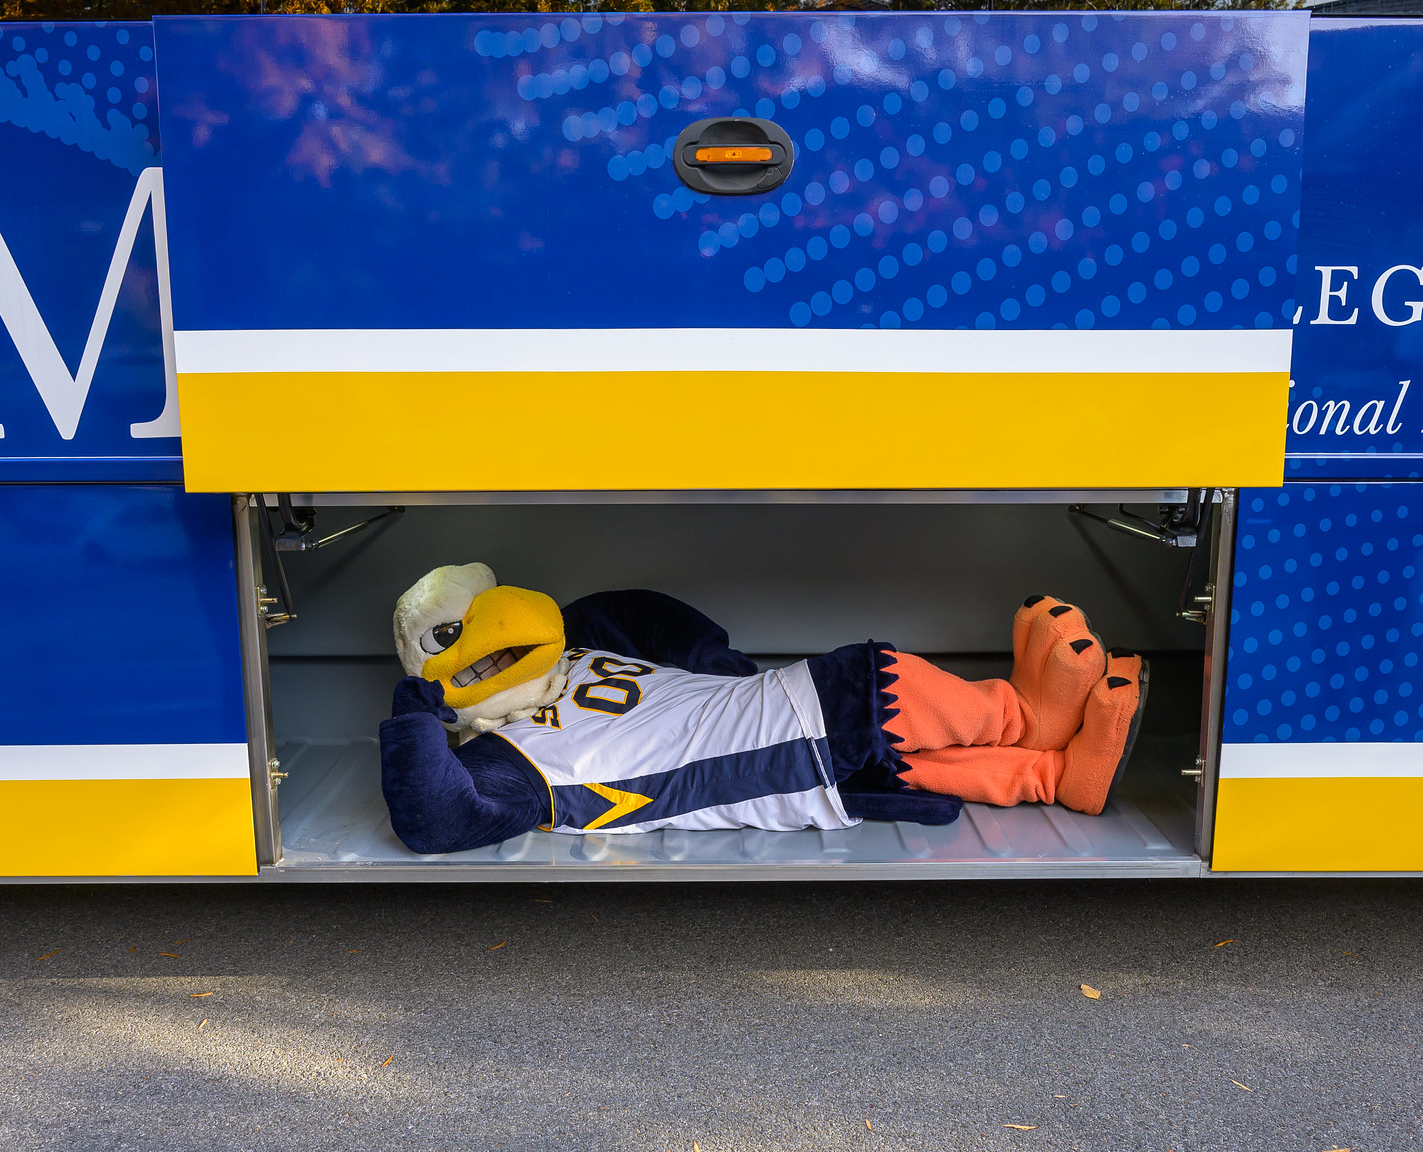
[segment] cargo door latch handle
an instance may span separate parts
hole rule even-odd
[[[679,133],[673,154],[675,168],[682,181],[696,191],[717,195],[741,195],[770,192],[789,176],[794,163],[794,149],[789,137],[777,124],[765,119],[732,117],[698,120]]]

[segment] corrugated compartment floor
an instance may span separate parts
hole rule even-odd
[[[901,822],[866,822],[849,830],[770,832],[755,829],[575,835],[532,832],[492,847],[437,856],[421,856],[408,851],[394,835],[380,789],[378,746],[373,739],[344,743],[292,742],[278,748],[287,777],[278,790],[284,855],[276,870],[294,879],[492,880],[731,879],[830,879],[1074,876],[1198,876],[1202,865],[1193,848],[1194,822],[1192,792],[1179,773],[1197,754],[1193,738],[1141,738],[1119,795],[1100,817],[1087,817],[1060,807],[1026,804],[1008,809],[969,803],[958,821],[942,828]]]

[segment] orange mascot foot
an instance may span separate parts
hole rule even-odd
[[[1056,802],[1089,815],[1100,814],[1120,781],[1136,739],[1147,696],[1149,665],[1140,656],[1115,650],[1109,656],[1106,675],[1093,686],[1087,700],[1081,731],[1072,738],[1063,754],[1063,771],[1056,790]]]
[[[904,754],[901,779],[911,787],[959,796],[966,800],[1008,806],[1023,802],[1058,803],[1093,816],[1102,813],[1121,777],[1135,741],[1146,697],[1147,665],[1138,655],[1114,654],[1108,659],[1106,672],[1089,691],[1080,731],[1073,736],[1065,749],[1038,750],[1026,747],[951,747]]]
[[[1023,733],[1017,743],[1020,747],[1042,750],[1064,749],[1081,726],[1089,694],[1106,670],[1106,654],[1082,610],[1051,597],[1031,597],[1015,616],[1013,628],[1014,666],[1010,681],[1022,704]]]

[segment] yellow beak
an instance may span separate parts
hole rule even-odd
[[[555,602],[544,593],[501,585],[476,596],[465,613],[460,638],[449,648],[429,658],[422,667],[422,677],[444,684],[446,704],[457,709],[473,706],[500,692],[546,674],[555,665],[565,648],[562,615]],[[486,657],[498,655],[508,648],[517,658],[512,665],[460,687],[453,680]]]

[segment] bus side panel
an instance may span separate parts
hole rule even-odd
[[[240,660],[231,519],[227,497],[188,495],[170,486],[88,485],[14,485],[0,504],[0,598],[9,612],[0,676],[0,807],[8,819],[0,847],[0,876],[178,875],[235,875],[256,873]]]
[[[253,874],[255,855],[239,656],[231,517],[227,497],[189,497],[174,485],[182,476],[172,360],[153,36],[150,23],[8,23],[0,40],[0,86],[12,82],[0,130],[0,482],[0,597],[8,616],[0,638],[0,805],[7,823],[0,845],[0,876],[48,876]],[[87,68],[104,77],[88,106],[70,97],[95,83]]]
[[[59,482],[182,482],[176,382],[171,372],[171,317],[166,316],[167,268],[152,27],[147,23],[7,23],[0,38],[0,401],[0,481]]]
[[[1281,489],[1248,490],[1241,493],[1218,801],[1212,868],[1223,871],[1368,871],[1423,870],[1423,827],[1416,816],[1423,803],[1423,689],[1418,666],[1423,655],[1423,483],[1291,484]]]
[[[1308,20],[1300,13],[941,14],[839,12],[573,16],[532,25],[525,14],[248,17],[241,24],[180,16],[158,21],[185,481],[191,491],[328,491],[1156,487],[1270,484],[1282,478]],[[679,136],[703,119],[770,118],[792,140],[795,167],[776,188],[744,195],[695,193],[675,172]],[[271,399],[300,437],[276,436],[255,394]],[[528,435],[482,435],[510,415]],[[380,77],[357,93],[348,78]],[[1184,402],[1210,417],[1181,419]]]
[[[1423,124],[1423,20],[1315,20],[1310,39],[1296,324],[1286,465],[1286,479],[1418,478],[1423,471],[1423,380],[1418,379],[1423,322],[1423,215],[1419,208],[1419,189],[1423,184],[1423,153],[1417,146]]]

